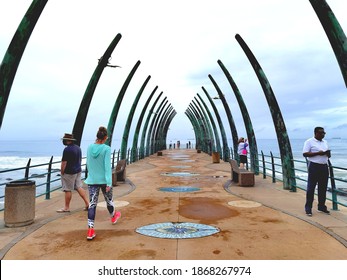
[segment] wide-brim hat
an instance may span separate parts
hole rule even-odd
[[[72,141],[76,141],[76,138],[75,140],[73,134],[67,133],[65,133],[63,137],[60,139],[65,140]]]

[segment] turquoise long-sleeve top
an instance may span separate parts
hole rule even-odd
[[[110,163],[111,155],[111,149],[109,145],[103,144],[98,144],[94,143],[89,146],[87,152],[87,164],[88,174],[85,183],[89,185],[98,184],[105,184],[108,186],[112,186],[112,180],[111,161]]]

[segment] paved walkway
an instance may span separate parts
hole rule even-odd
[[[256,176],[256,187],[238,187],[230,181],[230,163],[213,163],[210,156],[196,150],[183,150],[164,150],[162,156],[153,155],[145,159],[127,166],[127,181],[114,188],[116,205],[122,213],[122,217],[115,226],[111,224],[104,202],[99,202],[95,225],[97,237],[91,241],[86,241],[87,227],[87,218],[82,202],[77,193],[73,194],[70,213],[59,214],[55,211],[63,206],[65,196],[59,191],[53,193],[51,200],[37,199],[35,222],[29,226],[18,228],[4,228],[3,211],[0,215],[0,258],[6,260],[86,260],[90,259],[103,260],[119,259],[124,260],[226,260],[230,259],[251,260],[314,260],[347,260],[347,209],[339,205],[339,211],[331,211],[331,216],[313,211],[313,217],[307,217],[303,210],[305,195],[303,191],[292,193],[283,189],[281,184]],[[212,226],[220,231],[207,237],[181,239],[152,237],[135,232],[142,226],[168,222],[177,223],[187,222]],[[159,191],[163,187],[193,187],[198,189],[192,192],[172,192]],[[191,176],[164,176],[172,172],[189,172]]]

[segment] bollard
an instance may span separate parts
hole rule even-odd
[[[5,188],[5,200],[4,215],[5,227],[19,227],[29,225],[34,222],[35,214],[35,198],[36,190],[35,181],[27,180],[20,180],[16,181],[13,181],[7,184]]]
[[[215,163],[220,163],[220,156],[219,152],[212,152],[212,162]]]

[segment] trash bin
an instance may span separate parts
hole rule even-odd
[[[215,163],[220,163],[220,153],[218,152],[212,152],[212,162]]]
[[[35,181],[27,180],[17,180],[6,184],[5,191],[4,223],[6,227],[19,227],[28,225],[34,223],[35,213],[35,200],[36,188]]]

